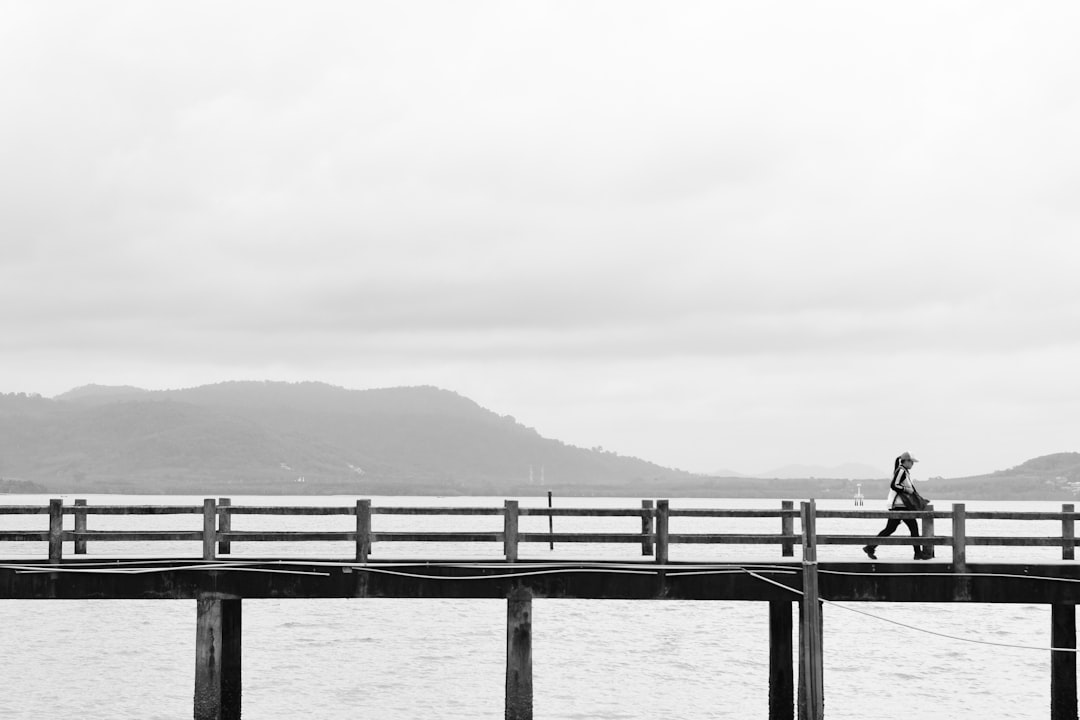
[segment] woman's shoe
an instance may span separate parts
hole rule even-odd
[[[920,551],[914,555],[914,560],[929,560],[933,558],[929,553],[924,551]]]
[[[864,552],[870,559],[875,560],[877,559],[875,552],[875,548],[871,546],[864,546],[862,549]]]

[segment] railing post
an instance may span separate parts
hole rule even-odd
[[[812,499],[801,504],[803,571],[803,596],[800,602],[800,675],[799,716],[801,720],[822,720],[824,715],[823,680],[822,614],[818,584],[818,572],[816,556],[816,502]]]
[[[553,529],[553,514],[548,514],[549,538],[549,550],[554,550]],[[551,510],[553,506],[553,502],[552,491],[548,490],[547,493],[547,505],[549,510]]]
[[[785,536],[790,536],[794,535],[794,519],[792,515],[784,514],[781,518],[781,534]],[[793,557],[794,553],[794,542],[787,539],[782,542],[782,556],[787,557]],[[783,512],[794,511],[794,502],[789,500],[783,500],[781,506]]]
[[[74,520],[74,529],[76,533],[81,533],[87,531],[87,514],[84,509],[79,508],[86,508],[87,502],[85,499],[76,499],[74,502],[75,507]],[[74,554],[87,554],[87,542],[85,538],[76,537],[74,544]]]
[[[1062,559],[1071,560],[1075,559],[1075,532],[1074,521],[1072,517],[1063,517],[1062,522],[1062,535],[1063,539],[1062,552]],[[1074,512],[1074,504],[1062,504],[1062,512],[1066,514],[1070,514]]]
[[[504,511],[504,553],[507,561],[513,562],[518,559],[518,536],[519,514],[519,503],[515,500],[506,500]]]
[[[504,716],[505,720],[533,720],[533,689],[531,643],[532,638],[531,626],[532,595],[530,590],[519,585],[513,588],[508,596],[507,615],[507,647],[505,685]]]
[[[935,534],[934,519],[932,514],[925,517],[922,522],[922,535],[926,538],[933,538]],[[925,557],[931,558],[935,558],[935,545],[924,543],[922,547]],[[933,514],[934,509],[933,504],[929,504],[925,510]]]
[[[218,507],[224,510],[219,514],[219,531],[222,533],[231,532],[231,514],[229,510],[231,503],[230,498],[218,498]],[[218,543],[218,554],[231,554],[231,541],[221,539]]]
[[[49,504],[49,534],[48,547],[49,559],[51,563],[58,564],[62,561],[63,505],[63,499],[50,499]]]
[[[952,561],[955,572],[966,572],[966,514],[965,503],[954,503],[952,517]]]
[[[656,531],[655,560],[657,564],[664,565],[668,564],[669,554],[669,500],[665,499],[659,499],[656,504]]]
[[[210,498],[204,499],[203,514],[203,560],[212,560],[216,559],[215,553],[216,531],[217,512],[215,499]]]
[[[653,504],[653,500],[642,500],[642,555],[650,557],[653,553],[653,541],[654,525]]]
[[[371,545],[370,537],[371,531],[371,499],[361,499],[356,501],[356,558],[358,562],[363,563],[368,562]]]

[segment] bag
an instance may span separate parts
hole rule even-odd
[[[929,504],[928,500],[922,496],[916,490],[909,493],[899,493],[900,498],[905,507],[905,510],[914,511],[921,511],[926,509]]]

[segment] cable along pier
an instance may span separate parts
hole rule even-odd
[[[244,506],[223,498],[196,505],[88,505],[85,500],[51,500],[48,505],[0,505],[0,599],[193,599],[197,604],[193,718],[200,720],[241,717],[242,602],[250,598],[504,598],[507,603],[505,718],[515,720],[532,719],[532,600],[541,598],[746,601],[766,603],[769,622],[769,719],[816,720],[824,717],[822,606],[829,603],[938,602],[1047,604],[1051,606],[1051,719],[1077,720],[1076,603],[1080,593],[1080,568],[1075,563],[1077,513],[1069,503],[1058,512],[974,512],[961,505],[915,512],[819,509],[813,500],[764,509],[672,508],[668,500],[643,500],[640,507],[614,508],[523,507],[515,499],[490,507],[381,507],[366,499],[339,506]],[[817,522],[826,519],[830,527],[864,531],[870,519],[909,518],[922,522],[919,543],[932,557],[927,561],[875,561],[864,556],[859,546],[912,546],[909,535],[821,534]],[[375,515],[412,515],[427,523],[435,516],[499,516],[502,528],[484,531],[387,531],[372,529]],[[762,546],[760,562],[698,562],[669,560],[670,547],[681,544]],[[1061,562],[967,562],[968,546],[1060,547]],[[967,533],[967,520],[1055,521],[1061,533],[1050,536],[980,536]],[[233,530],[234,518],[265,515],[262,525],[286,524],[297,516],[351,516],[347,530]],[[458,557],[393,558],[400,543],[473,544],[499,553],[483,560]],[[550,559],[554,544],[579,544],[587,554],[590,545],[629,544],[640,547],[640,560]],[[109,529],[111,517],[201,515],[201,530]],[[246,556],[250,543],[330,543],[342,552],[319,558]],[[159,543],[191,548],[191,554],[108,557],[88,553],[100,543]],[[604,518],[623,518],[629,532],[554,532],[553,518],[574,518],[575,527]],[[848,544],[856,560],[818,562],[819,547]],[[751,534],[726,532],[738,518],[768,522],[773,532]],[[672,518],[694,518],[717,532],[670,532]],[[14,516],[41,515],[41,529],[12,530]],[[548,532],[524,531],[522,519],[533,515],[548,518]],[[40,557],[13,556],[11,542],[42,549]],[[245,556],[233,555],[233,544],[244,544]],[[797,623],[797,648],[791,639]]]

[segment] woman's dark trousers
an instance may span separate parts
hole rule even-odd
[[[916,519],[910,518],[906,518],[902,520],[899,518],[889,518],[885,528],[876,535],[879,537],[892,535],[897,529],[902,521],[908,528],[912,537],[920,537],[919,527]],[[919,559],[923,552],[923,548],[917,543],[913,545],[915,559]],[[869,545],[869,552],[873,552],[877,546]]]

